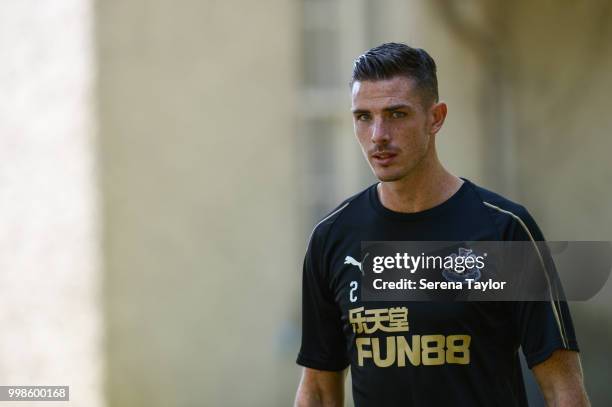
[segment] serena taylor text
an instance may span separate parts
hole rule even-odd
[[[420,279],[417,285],[417,281],[402,278],[396,281],[385,281],[381,279],[373,279],[373,288],[377,290],[458,290],[466,288],[469,290],[478,290],[484,292],[488,290],[503,290],[508,282],[502,281],[493,281],[491,278],[486,281],[477,281],[469,278],[462,281],[429,281],[424,278]]]

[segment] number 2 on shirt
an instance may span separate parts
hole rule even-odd
[[[351,290],[350,288],[349,297],[350,302],[356,302],[357,300],[357,296],[356,298],[355,291],[357,290],[358,286],[358,282],[356,281],[351,281],[350,284]]]

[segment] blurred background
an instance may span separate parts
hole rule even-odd
[[[612,2],[606,1],[397,0],[181,1],[8,0],[0,3],[0,377],[1,385],[70,385],[71,402],[53,404],[81,406],[291,406],[301,369],[294,363],[300,340],[301,264],[311,227],[341,200],[375,182],[352,135],[348,83],[353,59],[370,47],[392,40],[424,48],[438,61],[440,94],[449,106],[449,117],[437,141],[442,160],[451,171],[527,205],[549,240],[612,240],[612,185],[610,96],[612,92]],[[594,406],[610,405],[609,377],[612,373],[612,291],[609,284],[591,302],[571,304],[581,347],[587,388]]]

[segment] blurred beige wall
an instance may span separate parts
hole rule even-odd
[[[295,171],[295,107],[297,62],[294,4],[284,1],[191,1],[178,3],[159,1],[106,1],[98,3],[97,22],[101,139],[108,346],[107,392],[110,406],[256,406],[287,405],[297,384],[294,349],[283,350],[283,325],[295,300],[299,281],[299,258],[296,254]]]
[[[103,383],[103,310],[101,305],[98,195],[96,190],[95,125],[93,89],[95,80],[92,30],[93,20],[92,3],[87,0],[67,0],[60,3],[25,0],[0,2],[0,169],[0,386],[70,385],[70,402],[53,402],[57,406],[80,405],[99,407],[104,406]],[[48,403],[3,403],[7,405],[34,406]]]
[[[610,162],[612,119],[608,113],[612,91],[612,5],[607,2],[588,2],[572,4],[561,7],[549,2],[537,2],[518,8],[515,12],[512,44],[514,60],[513,74],[510,79],[516,88],[514,104],[517,118],[517,141],[518,177],[521,182],[521,198],[529,204],[546,228],[548,238],[562,240],[612,240],[612,166]]]

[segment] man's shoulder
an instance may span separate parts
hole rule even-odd
[[[344,200],[331,211],[329,212],[316,223],[311,234],[311,238],[321,238],[326,236],[338,221],[345,217],[350,216],[355,213],[355,210],[359,211],[355,206],[363,205],[366,200],[367,202],[369,190],[375,186],[371,185],[366,188]]]
[[[530,236],[537,238],[534,240],[543,240],[541,233],[535,221],[525,206],[497,193],[466,180],[471,188],[478,197],[489,214],[493,219],[495,224],[500,228],[503,235],[512,224],[517,226]]]
[[[478,185],[468,180],[465,180],[477,196],[484,206],[488,208],[493,213],[504,214],[508,216],[514,215],[520,217],[528,216],[528,211],[524,206],[500,194]]]

